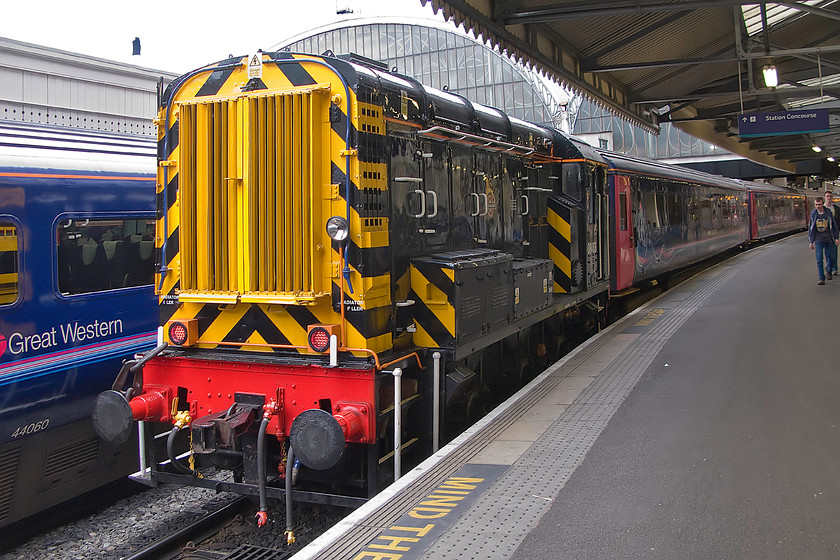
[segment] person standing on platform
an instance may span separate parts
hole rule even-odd
[[[823,198],[819,197],[815,199],[815,208],[810,215],[809,238],[809,245],[811,249],[816,249],[816,258],[819,278],[818,285],[824,285],[826,276],[830,281],[833,276],[833,272],[837,267],[834,257],[836,253],[836,248],[840,243],[840,232],[832,213],[825,208]],[[827,275],[823,265],[823,253],[828,261]],[[829,247],[835,247],[834,253]]]
[[[833,203],[833,192],[830,190],[826,190],[824,194],[824,206],[833,216],[838,225],[838,229],[840,229],[840,207]],[[838,257],[838,250],[836,245],[829,245],[829,248],[833,254],[834,269],[825,269],[829,279],[838,272],[837,268],[838,264],[837,255]]]

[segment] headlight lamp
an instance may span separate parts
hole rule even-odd
[[[328,236],[334,241],[341,242],[347,239],[349,234],[349,224],[345,218],[338,216],[333,216],[327,220],[326,229]]]

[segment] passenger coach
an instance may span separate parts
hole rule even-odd
[[[152,285],[154,273],[154,142],[119,135],[16,123],[0,124],[0,490],[0,526],[4,526],[128,474],[137,465],[135,445],[111,446],[100,442],[90,422],[94,396],[111,385],[122,360],[155,345],[157,323]]]

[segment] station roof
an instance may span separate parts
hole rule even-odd
[[[730,0],[423,0],[463,27],[628,119],[646,128],[657,131],[659,123],[670,121],[690,134],[760,163],[790,172],[799,167],[811,169],[825,167],[825,158],[832,155],[840,160],[840,0],[804,0],[761,4]],[[799,110],[815,108],[829,109],[829,131],[746,138],[738,137],[738,114]],[[778,87],[765,86],[762,69],[771,65],[777,67]],[[814,144],[823,148],[820,154],[813,151]]]

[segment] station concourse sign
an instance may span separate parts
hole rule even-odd
[[[829,109],[811,109],[809,110],[783,111],[764,113],[747,113],[738,115],[738,128],[740,137],[751,137],[794,134],[813,132],[825,132],[829,130]]]

